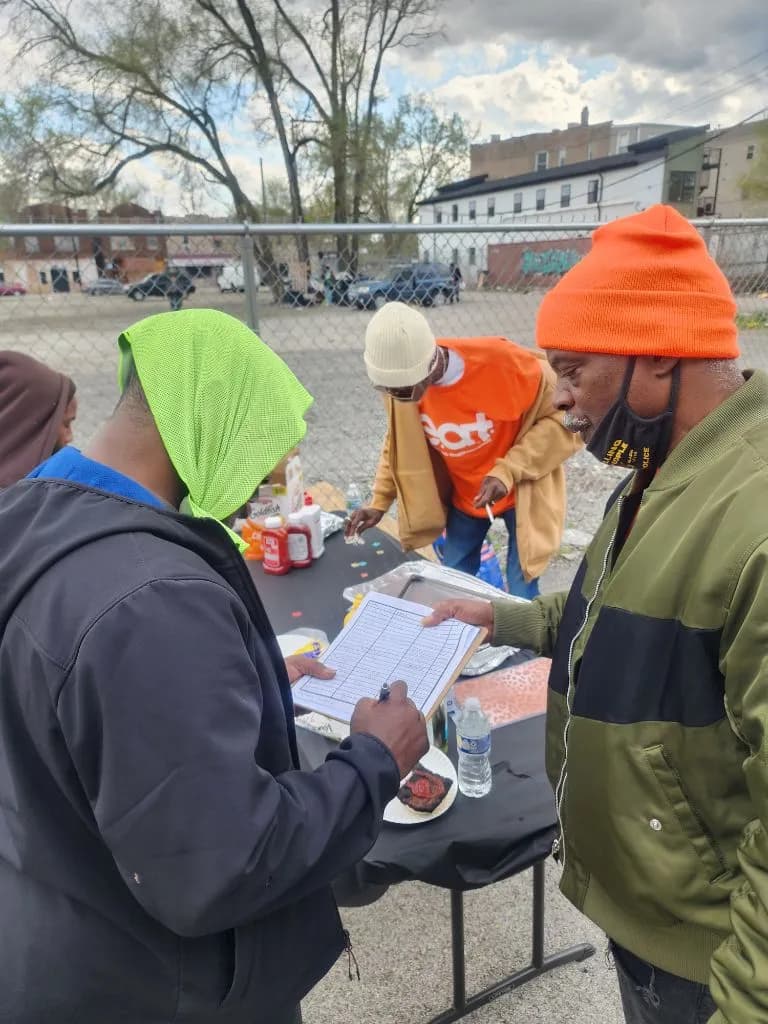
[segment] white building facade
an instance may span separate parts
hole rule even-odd
[[[638,156],[629,153],[508,179],[492,180],[471,179],[445,187],[421,204],[419,222],[427,230],[434,225],[456,225],[456,233],[433,233],[420,236],[420,259],[431,262],[456,262],[470,283],[488,266],[488,247],[511,240],[509,228],[524,229],[526,225],[551,225],[552,231],[543,236],[550,239],[579,237],[573,232],[556,232],[563,224],[598,224],[637,212],[663,200],[665,181],[665,160],[663,150],[655,154]],[[499,232],[471,232],[474,226],[498,226]]]

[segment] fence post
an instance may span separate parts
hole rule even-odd
[[[716,240],[717,236],[713,236],[713,225],[712,221],[710,221],[700,227],[700,232],[706,247],[707,251],[712,258],[717,260],[717,248],[718,248]]]
[[[242,261],[244,280],[244,291],[246,303],[246,319],[249,327],[257,333],[259,329],[258,312],[258,288],[255,281],[256,269],[253,247],[253,240],[247,220],[244,224],[244,236],[242,240]]]

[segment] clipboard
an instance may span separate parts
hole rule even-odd
[[[428,720],[433,716],[464,667],[485,640],[487,630],[451,619],[429,630],[421,625],[421,620],[432,611],[428,606],[372,592],[366,595],[356,613],[324,653],[323,662],[337,672],[335,679],[323,680],[304,675],[294,684],[293,695],[296,706],[348,723],[358,701],[366,697],[377,700],[382,684],[403,680],[409,687],[409,697]]]

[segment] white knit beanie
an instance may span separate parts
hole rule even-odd
[[[406,387],[418,384],[427,378],[436,350],[435,338],[425,316],[401,302],[389,302],[373,315],[366,329],[364,359],[369,378],[374,385],[390,388]]]

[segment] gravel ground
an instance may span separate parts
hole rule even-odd
[[[343,308],[314,307],[295,310],[270,304],[264,291],[260,296],[260,334],[295,371],[316,398],[308,417],[309,430],[303,446],[303,462],[308,482],[324,481],[343,490],[354,480],[365,490],[371,483],[384,430],[382,406],[372,395],[362,364],[363,335],[370,314]],[[116,339],[120,331],[139,318],[167,309],[161,298],[135,303],[122,296],[90,297],[73,294],[0,299],[0,346],[25,350],[74,376],[81,401],[76,437],[84,442],[110,411],[116,398]],[[502,334],[528,346],[533,344],[535,316],[542,293],[462,292],[462,303],[426,311],[437,336]],[[578,542],[595,530],[606,500],[620,475],[600,465],[583,452],[568,463],[568,526]],[[242,318],[245,313],[242,295],[222,295],[208,282],[201,282],[187,305],[215,307]],[[745,366],[768,367],[768,330],[750,330],[742,333],[743,362]],[[547,591],[566,585],[574,570],[574,550],[584,546],[574,542],[565,545],[561,557],[555,560],[541,582]],[[768,301],[750,295],[739,300],[740,311],[747,313],[768,308]],[[501,525],[492,537],[503,557],[504,531]]]

